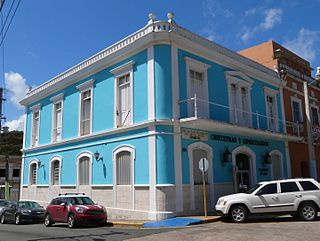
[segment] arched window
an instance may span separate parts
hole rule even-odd
[[[78,167],[78,179],[79,185],[90,185],[90,169],[91,171],[90,164],[90,157],[88,156],[83,156],[79,158]]]
[[[128,151],[122,151],[116,154],[116,166],[117,174],[116,172],[117,178],[117,185],[131,185],[131,153]]]
[[[32,162],[30,165],[29,172],[29,184],[32,185],[36,185],[37,181],[37,164],[36,162]]]
[[[54,185],[59,185],[60,183],[60,169],[61,163],[60,165],[60,160],[59,160],[56,159],[51,162],[51,184]]]

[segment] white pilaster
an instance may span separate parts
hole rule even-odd
[[[148,63],[147,67],[148,71],[148,120],[154,120],[155,118],[155,92],[154,85],[155,81],[154,72],[154,47],[152,46],[150,47],[149,47],[147,51],[148,57]]]
[[[183,194],[182,175],[182,161],[181,150],[182,152],[181,143],[181,138],[180,134],[181,130],[179,123],[175,120],[174,127],[174,161],[175,175],[176,195],[176,211],[179,212],[183,211]]]
[[[153,127],[149,127],[148,147],[149,151],[149,219],[153,220],[157,217],[155,217],[157,209],[156,194],[156,145],[155,126],[151,126]]]
[[[179,103],[177,102],[180,100],[179,95],[179,82],[178,63],[178,53],[177,48],[176,46],[172,44],[171,47],[171,70],[172,76],[171,74],[172,84],[172,103],[173,119],[179,119],[180,115]]]

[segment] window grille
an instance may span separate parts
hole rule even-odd
[[[53,141],[60,141],[61,139],[62,121],[62,102],[57,102],[59,103],[54,104],[54,111],[53,128]]]
[[[90,184],[89,179],[90,165],[90,161],[89,157],[81,157],[79,161],[79,171],[78,169],[79,177],[79,185],[88,185]]]
[[[131,153],[127,151],[123,151],[119,153],[118,153],[116,157],[116,161],[117,177],[117,185],[130,185],[132,184],[131,177]]]
[[[40,118],[39,114],[39,111],[33,113],[33,119],[32,136],[32,146],[37,146],[39,143],[39,116]]]
[[[81,93],[81,103],[80,130],[80,135],[85,135],[90,134],[91,120],[91,90],[88,90]]]
[[[54,162],[53,160],[52,167],[52,185],[59,185],[60,173],[60,161],[56,160]]]
[[[31,185],[35,185],[36,184],[37,176],[37,165],[38,164],[35,163],[31,164],[30,169],[30,183]]]

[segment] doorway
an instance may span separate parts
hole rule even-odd
[[[236,183],[235,188],[236,186],[236,192],[245,192],[250,188],[251,184],[251,180],[250,161],[250,157],[242,153],[240,153],[236,155],[236,159],[235,174]]]

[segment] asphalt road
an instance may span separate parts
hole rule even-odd
[[[263,218],[253,219],[247,223],[241,224],[222,222],[209,223],[181,228],[165,228],[153,229],[131,228],[125,227],[121,228],[117,227],[82,227],[74,229],[70,229],[65,225],[56,225],[47,229],[43,224],[33,224],[17,226],[13,224],[0,224],[0,241],[44,241],[48,240],[65,241],[95,241],[118,240],[143,241],[169,241],[173,240],[184,241],[191,241],[195,240],[208,241],[286,241],[316,241],[320,240],[320,217],[317,221],[309,222],[298,221],[288,217],[281,217],[277,218]]]
[[[110,240],[114,241],[130,239],[131,238],[140,237],[166,231],[166,229],[155,229],[157,230],[149,229],[127,228],[103,227],[81,227],[73,229],[69,229],[66,225],[55,225],[52,227],[48,228],[41,224],[27,224],[18,226],[14,224],[0,224],[0,241],[68,241],[101,241]]]

